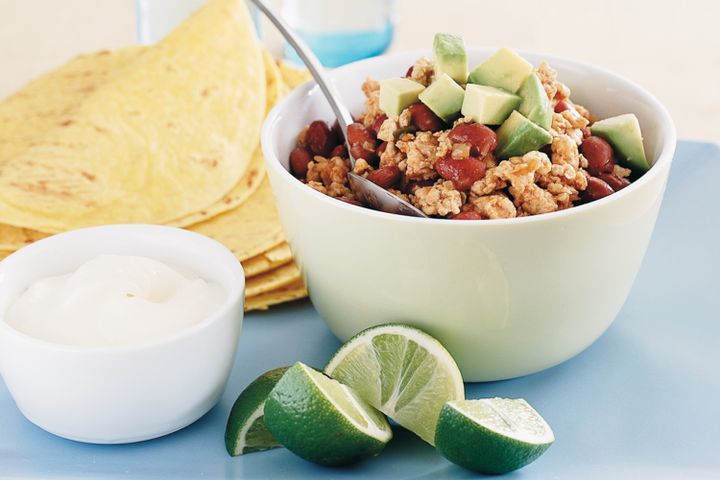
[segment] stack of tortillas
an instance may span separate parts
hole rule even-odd
[[[308,79],[307,73],[276,62],[257,41],[253,25],[243,0],[212,0],[156,45],[101,52],[80,57],[35,80],[0,104],[0,258],[28,244],[52,234],[82,227],[121,223],[153,223],[183,227],[216,239],[232,250],[246,270],[246,309],[263,309],[274,304],[306,296],[306,291],[285,239],[265,173],[264,160],[259,144],[261,125],[268,110],[291,89]]]

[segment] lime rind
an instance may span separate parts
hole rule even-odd
[[[266,424],[276,439],[290,451],[309,461],[330,466],[348,465],[379,454],[393,435],[385,418],[352,392],[349,388],[299,362],[288,370],[268,396],[264,411]]]
[[[455,361],[439,341],[417,328],[400,324],[385,324],[367,329],[352,338],[336,352],[324,369],[328,375],[353,388],[360,397],[404,427],[412,431],[430,444],[434,444],[436,422],[445,401],[464,399],[464,386],[461,374]]]
[[[257,378],[240,393],[231,410],[228,420],[225,433],[225,444],[228,452],[232,457],[248,453],[276,448],[281,445],[272,436],[265,426],[262,413],[267,396],[289,367],[281,367],[264,373]],[[251,432],[251,438],[248,442],[248,436]]]
[[[388,442],[393,435],[387,422],[376,415],[371,416],[370,412],[375,409],[362,400],[348,387],[302,364],[301,367],[328,401],[358,430],[384,443]]]
[[[536,460],[552,445],[555,436],[549,426],[535,410],[523,400],[495,399],[489,399],[456,401],[445,404],[439,417],[436,432],[436,448],[441,455],[457,465],[486,474],[502,474],[519,469]]]

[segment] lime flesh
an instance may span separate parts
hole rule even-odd
[[[388,324],[367,329],[351,339],[337,351],[325,368],[325,373],[355,390],[360,397],[398,423],[416,434],[429,443],[434,444],[436,423],[442,407],[447,401],[464,399],[464,387],[461,374],[453,358],[437,340],[417,328],[398,324]]]

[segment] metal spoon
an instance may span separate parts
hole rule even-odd
[[[348,140],[347,129],[354,121],[348,109],[344,106],[334,85],[325,77],[324,70],[316,56],[300,37],[293,32],[288,25],[267,6],[263,0],[251,0],[268,18],[278,29],[289,43],[296,51],[314,78],[335,113],[345,138],[350,162],[351,170],[348,174],[350,188],[357,199],[377,210],[409,216],[427,217],[424,213],[409,203],[363,177],[352,172],[356,162],[350,151],[350,146]]]

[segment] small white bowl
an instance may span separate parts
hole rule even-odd
[[[0,262],[0,372],[17,406],[30,421],[53,434],[73,440],[94,443],[126,443],[146,440],[174,432],[194,422],[215,405],[225,388],[234,360],[243,317],[244,274],[239,263],[228,249],[212,239],[181,229],[146,225],[118,225],[78,230],[53,236],[23,248]],[[136,255],[149,257],[188,270],[223,287],[228,297],[219,310],[197,325],[161,340],[135,346],[101,347],[85,347],[56,344],[33,338],[14,329],[4,321],[5,313],[15,298],[33,282],[41,278],[72,272],[85,262],[101,254]]]
[[[668,112],[657,99],[639,86],[599,67],[546,54],[521,54],[536,66],[545,59],[559,72],[559,79],[572,89],[572,98],[602,118],[624,113],[635,113],[639,119],[652,168],[628,188],[598,201],[558,212],[523,218],[480,221],[453,221],[404,217],[353,206],[321,194],[298,181],[288,171],[288,156],[295,144],[297,133],[312,120],[334,118],[322,93],[310,82],[283,99],[269,115],[263,129],[262,144],[282,223],[309,290],[312,303],[336,335],[344,341],[366,327],[387,322],[408,322],[436,336],[454,355],[467,381],[485,381],[516,377],[553,366],[584,350],[608,328],[626,299],[647,247],[663,196],[676,142],[675,128]],[[380,79],[403,75],[419,56],[431,52],[409,52],[378,57],[336,69],[329,74],[353,113],[361,113],[364,99],[360,86],[367,77]],[[471,67],[493,53],[495,49],[479,48],[468,51]]]

